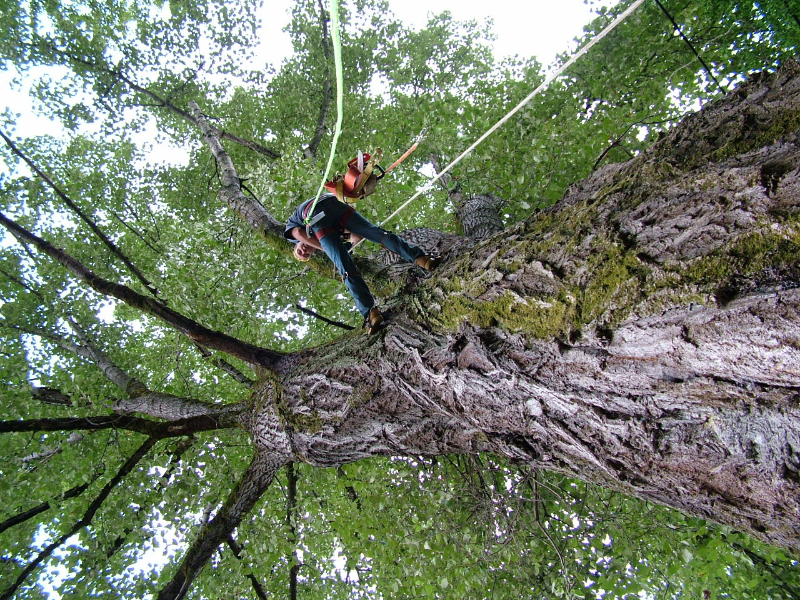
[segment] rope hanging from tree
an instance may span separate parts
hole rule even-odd
[[[622,22],[642,4],[645,0],[637,0],[624,11],[560,67],[546,77],[542,83],[512,109],[493,126],[482,135],[411,197],[379,224],[383,226],[408,206],[414,200],[431,189],[433,185],[494,132],[498,129],[567,70],[575,62],[585,54]],[[343,84],[340,35],[339,35],[338,0],[331,0],[331,28],[337,84],[337,118],[330,156],[323,178],[316,196],[307,214],[312,216],[314,207],[318,201],[329,175],[341,130],[343,98]],[[351,252],[364,241],[361,240],[351,248]]]
[[[330,0],[331,37],[333,48],[336,83],[337,95],[336,93],[337,116],[329,159],[321,182],[312,204],[307,213],[306,225],[308,225],[317,203],[323,191],[326,182],[330,173],[342,127],[343,115],[343,73],[339,18],[339,0]]]
[[[435,176],[430,179],[422,188],[379,224],[382,226],[402,211],[414,200],[431,189],[433,185],[446,174],[490,135],[500,127],[547,87],[568,68],[623,21],[642,4],[645,0],[637,0],[622,13],[618,17],[577,52],[565,63],[554,72],[546,77],[542,83],[464,151]],[[361,242],[353,247],[357,247]]]

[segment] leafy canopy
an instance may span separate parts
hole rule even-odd
[[[61,192],[36,175],[7,144],[3,149],[2,212],[65,251],[105,279],[149,290],[62,198],[66,196],[134,264],[171,308],[215,330],[273,349],[290,350],[326,342],[337,330],[297,310],[298,303],[339,322],[359,322],[338,282],[311,276],[219,203],[216,167],[187,114],[194,99],[217,127],[270,149],[269,157],[232,142],[225,143],[247,188],[279,219],[315,191],[333,112],[322,113],[332,70],[326,20],[318,2],[298,0],[288,25],[295,53],[281,65],[261,65],[256,57],[259,7],[251,0],[187,2],[4,2],[0,61],[31,94],[31,109],[52,119],[54,135],[27,137],[25,119],[6,111],[0,128]],[[416,597],[566,597],[684,597],[787,598],[800,596],[800,575],[793,559],[733,532],[552,474],[522,471],[493,457],[375,460],[326,471],[298,465],[282,475],[236,534],[241,552],[223,547],[194,587],[194,597],[256,597],[255,580],[269,593],[284,595],[296,565],[303,598]],[[632,157],[688,111],[722,92],[656,5],[648,2],[592,53],[461,164],[456,174],[464,192],[502,196],[509,224],[559,198],[567,186],[600,164]],[[491,126],[544,78],[536,58],[496,60],[488,46],[489,27],[436,14],[421,31],[403,26],[381,0],[363,0],[344,5],[345,129],[336,164],[342,164],[358,150],[381,147],[389,158],[399,156],[422,129],[428,129],[423,147],[359,210],[378,221],[422,184],[432,154],[441,165]],[[121,369],[155,390],[223,405],[247,398],[248,387],[180,335],[154,319],[82,287],[58,265],[5,234],[0,245],[1,420],[87,417],[110,413],[122,393],[96,366],[68,349],[77,324]],[[27,580],[17,597],[40,598],[42,586],[55,585],[61,593],[143,598],[157,590],[173,566],[146,567],[154,555],[168,563],[233,487],[253,451],[242,432],[220,431],[160,441],[109,494],[93,519]],[[47,509],[0,534],[0,580],[13,581],[47,543],[69,531],[143,441],[137,432],[110,429],[80,432],[48,431],[2,434],[1,521],[47,503]],[[796,53],[800,34],[800,4],[795,0],[736,2],[663,3],[725,88]],[[396,219],[393,230],[423,225],[457,233],[458,225],[445,191],[434,191]],[[583,45],[627,4],[623,2],[588,25]],[[171,147],[177,160],[161,162],[156,147]],[[245,365],[224,356],[228,366],[254,379]],[[319,131],[319,147],[308,150]]]

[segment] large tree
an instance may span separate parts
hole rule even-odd
[[[19,69],[62,69],[64,86],[47,79],[36,86],[38,100],[72,128],[88,117],[100,121],[99,132],[24,140],[4,131],[7,156],[21,166],[4,179],[2,222],[8,233],[0,258],[3,350],[3,464],[3,598],[34,597],[60,564],[68,576],[63,588],[161,598],[284,595],[316,597],[511,597],[585,594],[587,584],[622,597],[639,591],[796,597],[800,578],[787,553],[800,550],[800,429],[797,404],[800,367],[798,184],[800,69],[789,57],[800,34],[796,3],[780,1],[761,6],[704,4],[643,8],[598,48],[602,59],[580,62],[510,129],[490,140],[400,222],[413,238],[443,254],[444,264],[431,277],[384,257],[359,259],[388,316],[389,326],[377,335],[340,331],[357,321],[325,259],[295,265],[282,235],[282,218],[318,185],[317,159],[333,115],[330,40],[324,8],[299,2],[291,28],[297,53],[267,80],[223,49],[247,46],[248,19],[219,4],[206,11],[172,3],[166,16],[143,4],[101,12],[30,5],[28,14],[7,13],[18,24],[2,55]],[[378,4],[345,14],[345,156],[367,142],[397,153],[425,125],[430,133],[415,159],[437,169],[528,92],[541,77],[535,61],[494,63],[475,26],[440,15],[421,31],[407,31]],[[151,165],[131,138],[151,116],[168,140],[191,148],[188,165]],[[407,168],[359,209],[377,216],[421,183],[421,175]],[[168,546],[163,568],[142,566],[160,545]],[[637,538],[657,522],[664,547]],[[240,82],[234,91],[200,74],[209,72]],[[699,113],[683,116],[694,101],[707,103]],[[581,41],[609,21],[604,14]]]

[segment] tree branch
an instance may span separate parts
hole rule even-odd
[[[769,571],[772,576],[779,582],[778,586],[782,588],[787,593],[787,597],[800,598],[800,590],[785,580],[783,576],[773,568],[771,562],[755,552],[734,541],[731,545],[748,556],[753,563]]]
[[[40,514],[50,509],[51,507],[50,501],[45,501],[37,506],[17,514],[0,523],[0,533],[16,525],[23,523]],[[96,480],[97,475],[89,481],[79,485],[75,486],[57,497],[61,500],[71,499],[80,495]]]
[[[29,157],[22,152],[1,129],[0,134],[13,153],[22,159],[56,194],[95,234],[114,255],[118,257],[131,272],[145,287],[153,296],[158,296],[158,291],[111,239],[102,231],[96,223],[92,220],[42,171],[38,167]]]
[[[180,461],[183,454],[187,450],[194,444],[194,437],[186,437],[175,444],[175,449],[171,452],[168,467],[160,477],[158,483],[151,494],[149,494],[147,503],[142,502],[138,503],[135,512],[136,517],[147,513],[147,506],[152,506],[151,498],[156,497],[160,503],[162,497],[162,493],[168,484]],[[130,524],[124,528],[105,553],[109,559],[118,552],[124,544],[128,535],[134,531],[134,526]]]
[[[0,600],[10,600],[32,572],[48,558],[53,552],[84,527],[90,525],[95,515],[111,492],[134,468],[158,441],[156,437],[149,437],[123,465],[112,479],[106,484],[98,495],[86,510],[82,518],[73,525],[68,532],[63,534],[38,554],[26,567],[12,584],[0,595]]]
[[[450,200],[456,210],[461,209],[464,205],[464,199],[461,190],[461,185],[449,171],[437,180],[442,189],[447,193]],[[438,174],[440,170],[438,164],[439,158],[435,153],[431,153],[430,158],[434,173]]]
[[[171,309],[157,299],[149,298],[125,286],[102,279],[67,253],[25,229],[17,223],[0,213],[0,223],[19,239],[32,244],[39,250],[60,264],[94,290],[101,294],[114,297],[137,309],[156,317],[194,341],[210,348],[219,350],[248,362],[269,368],[273,366],[283,355],[274,351],[247,343],[222,333],[207,328]]]
[[[316,157],[319,145],[325,132],[325,124],[327,116],[333,97],[333,89],[330,69],[331,55],[330,42],[328,38],[328,20],[322,1],[318,0],[320,11],[320,28],[322,32],[322,44],[325,60],[325,80],[323,86],[323,96],[314,136],[311,142],[304,152],[305,156],[312,159]]]
[[[57,389],[46,387],[40,387],[32,386],[31,392],[33,397],[45,404],[70,407],[74,406],[72,398]]]
[[[659,0],[655,0],[660,9],[667,17],[672,24],[676,31],[688,46],[699,61],[708,75],[718,87],[723,94],[727,93],[725,87],[721,85],[712,72],[710,68],[695,48],[691,41],[687,38],[679,26],[671,15]]]
[[[620,142],[628,133],[634,126],[642,123],[640,120],[639,122],[633,123],[628,126],[622,134],[612,141],[612,142],[601,154],[597,159],[594,164],[592,168],[592,172],[596,171],[600,164],[609,152],[615,147],[621,147]]]
[[[252,572],[251,572],[246,575],[250,580],[254,591],[259,600],[267,600],[268,597],[264,588]],[[226,541],[236,558],[241,561],[243,560],[241,553],[242,549],[231,534]]]
[[[137,84],[123,74],[121,70],[111,69],[80,57],[74,56],[57,48],[54,42],[48,40],[49,45],[54,52],[63,56],[71,61],[88,67],[93,70],[111,75],[128,86],[133,90],[153,100],[156,104],[148,106],[164,108],[195,125],[199,125],[192,115],[173,104],[169,98],[163,98],[157,94]],[[217,136],[243,146],[273,160],[280,158],[281,154],[252,141],[244,139],[234,134],[218,128],[212,127]]]
[[[42,464],[46,462],[63,451],[63,445],[60,444],[54,447],[46,447],[41,451],[32,453],[21,458],[20,461],[23,467],[28,467],[29,464],[35,461],[41,461]],[[72,433],[65,442],[68,444],[76,444],[80,442],[84,439],[84,436],[76,433]],[[34,470],[39,467],[38,466],[31,466],[30,471]]]
[[[249,378],[233,365],[218,357],[214,357],[213,354],[203,347],[196,343],[195,346],[203,358],[208,360],[209,358],[211,363],[232,377],[237,382],[251,388],[257,383]]]
[[[115,212],[112,211],[110,214],[124,227],[139,239],[157,255],[163,254],[163,251],[155,247],[153,243],[145,237],[145,235],[136,229]]]
[[[226,423],[227,428],[242,409],[241,403],[220,404],[153,391],[118,367],[108,356],[92,344],[83,330],[75,321],[71,320],[71,327],[84,345],[77,345],[53,333],[33,328],[12,326],[0,323],[0,327],[10,328],[48,339],[80,357],[92,362],[104,373],[109,380],[131,397],[117,400],[114,406],[116,411],[124,413],[140,412],[152,417],[171,421],[200,416],[209,416]]]
[[[287,476],[287,492],[286,515],[286,522],[292,546],[289,556],[287,556],[287,562],[290,566],[289,579],[289,600],[297,600],[297,575],[301,565],[296,562],[296,558],[295,549],[297,541],[297,534],[295,525],[297,518],[296,509],[297,487],[298,477],[293,461],[286,464]]]
[[[157,600],[179,600],[185,596],[194,580],[207,563],[218,546],[229,538],[235,529],[254,506],[272,482],[277,471],[286,461],[285,457],[257,452],[251,463],[226,501],[214,518],[202,527],[197,537],[189,548],[172,578],[159,593]]]
[[[295,307],[302,312],[308,315],[318,319],[328,324],[347,330],[354,330],[355,328],[350,325],[333,320],[327,318],[321,315],[310,309],[305,308],[296,302]]]
[[[21,279],[15,276],[0,268],[0,273],[10,280],[29,292],[35,295],[40,299],[44,301],[42,294],[37,290],[33,288],[27,284]]]
[[[257,199],[247,197],[242,190],[241,181],[230,157],[219,142],[219,133],[209,124],[196,103],[192,101],[190,105],[194,114],[196,122],[202,133],[203,139],[211,151],[219,167],[222,184],[218,194],[221,201],[243,218],[248,225],[266,239],[280,240],[282,244],[274,246],[289,251],[283,236],[284,224],[273,217]]]
[[[166,422],[162,422],[126,415],[103,415],[88,417],[50,418],[0,421],[0,433],[63,431],[91,431],[107,429],[118,429],[142,433],[159,439],[189,435],[202,431],[209,431],[235,427],[236,423],[230,413],[220,412],[216,414],[209,414],[178,419]]]

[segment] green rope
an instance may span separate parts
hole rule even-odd
[[[334,158],[340,134],[343,117],[343,76],[339,18],[339,0],[331,0],[330,7],[331,29],[331,37],[333,46],[337,93],[336,99],[337,109],[337,118],[335,126],[331,150],[325,172],[316,195],[305,220],[306,225],[310,222],[314,209],[321,195],[330,172]]]

